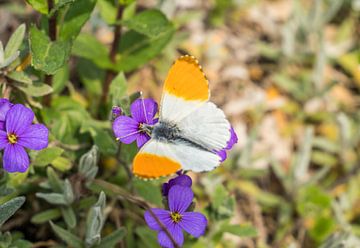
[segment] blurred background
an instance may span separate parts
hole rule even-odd
[[[238,136],[238,142],[222,166],[207,174],[190,174],[195,181],[195,193],[197,197],[197,208],[205,210],[210,219],[210,230],[205,237],[189,242],[188,247],[348,247],[360,247],[360,176],[360,0],[215,0],[211,1],[185,0],[140,1],[134,7],[137,11],[152,8],[160,9],[174,25],[176,30],[172,37],[152,60],[126,72],[129,94],[142,90],[145,96],[154,98],[159,102],[163,82],[173,61],[182,54],[191,54],[198,58],[210,82],[211,99],[223,109],[231,122]],[[40,22],[39,14],[23,1],[3,1],[0,6],[0,39],[5,42],[20,23]],[[108,0],[98,0],[95,9],[82,31],[90,33],[104,45],[109,46],[113,40],[113,30],[110,26],[113,10]],[[83,94],[78,98],[91,106],[91,94],[98,94],[101,88],[101,80],[88,80],[77,67],[84,56],[78,53],[69,61],[70,71],[69,81]],[[114,168],[113,161],[105,157],[101,160],[105,170]]]

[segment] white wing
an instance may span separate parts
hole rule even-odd
[[[227,143],[230,138],[230,124],[227,120],[222,110],[216,107],[216,105],[211,102],[208,102],[203,105],[184,118],[177,124],[185,138],[186,138],[198,144],[211,150],[220,150],[226,147]]]

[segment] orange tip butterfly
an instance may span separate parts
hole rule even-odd
[[[151,138],[140,150],[134,159],[132,171],[138,177],[146,179],[151,179],[173,174],[179,170],[190,170],[196,172],[209,171],[219,166],[221,158],[214,152],[225,148],[230,137],[230,124],[225,115],[215,104],[209,101],[210,95],[208,82],[196,58],[192,56],[186,55],[180,57],[172,66],[169,72],[164,85],[160,108],[158,123],[154,125],[151,134]]]

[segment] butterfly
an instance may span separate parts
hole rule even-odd
[[[226,118],[224,112],[213,103],[209,101],[210,96],[209,85],[208,81],[199,64],[197,59],[193,56],[185,55],[177,59],[170,69],[164,84],[159,113],[159,120],[155,125],[151,127],[151,138],[140,150],[134,158],[132,170],[134,174],[138,177],[146,179],[151,179],[173,174],[179,170],[190,170],[196,172],[209,171],[220,165],[220,158],[215,152],[226,147],[227,143],[230,138],[230,123]]]

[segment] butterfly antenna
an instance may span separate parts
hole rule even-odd
[[[142,91],[140,91],[141,102],[142,104],[143,109],[146,122],[147,123],[149,123],[149,120],[147,118],[147,113],[145,105]]]

